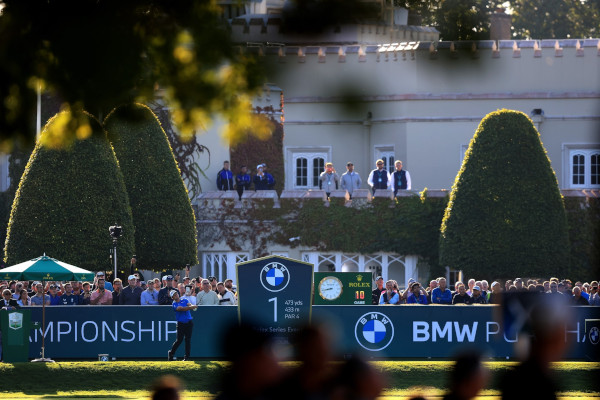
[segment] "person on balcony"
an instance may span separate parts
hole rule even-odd
[[[354,172],[354,166],[352,162],[348,162],[346,166],[347,170],[341,177],[341,189],[346,190],[349,196],[349,199],[352,199],[352,195],[354,190],[360,189],[362,182],[360,176],[357,172]]]
[[[377,168],[372,171],[369,176],[367,182],[371,186],[374,196],[376,191],[377,190],[385,190],[390,189],[391,185],[391,177],[388,171],[384,168],[384,164],[382,159],[377,159],[376,164]]]
[[[410,173],[402,169],[403,165],[402,161],[398,160],[395,163],[395,167],[396,169],[392,176],[394,192],[394,196],[396,196],[399,190],[411,190],[411,180]]]
[[[324,190],[326,194],[328,199],[329,199],[332,190],[337,190],[339,183],[339,177],[334,168],[332,163],[328,162],[325,166],[325,171],[320,174],[319,181],[319,189]]]
[[[218,172],[216,181],[218,190],[221,191],[233,190],[234,187],[233,182],[233,174],[230,169],[229,161],[224,161],[222,169]]]

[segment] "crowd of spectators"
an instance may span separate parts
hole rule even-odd
[[[111,283],[105,280],[104,272],[98,272],[93,282],[52,282],[6,281],[0,282],[0,306],[7,309],[33,306],[42,306],[45,301],[45,306],[72,305],[172,305],[170,293],[172,289],[178,290],[181,298],[185,298],[193,305],[237,305],[237,297],[236,288],[230,278],[220,283],[215,276],[191,278],[187,275],[181,278],[179,274],[142,281],[138,273],[129,275],[126,287],[118,277]],[[569,279],[551,278],[547,280],[523,279],[506,280],[503,284],[495,280],[491,285],[485,280],[468,279],[466,286],[462,281],[455,282],[453,291],[448,287],[446,278],[442,277],[430,281],[428,286],[424,287],[413,279],[409,279],[407,290],[401,290],[395,280],[389,280],[384,284],[382,276],[376,278],[376,287],[372,293],[372,305],[423,304],[469,305],[474,304],[500,304],[503,293],[521,292],[536,293],[561,298],[566,304],[600,306],[600,295],[598,291],[598,281],[572,283]]]
[[[569,279],[560,280],[554,277],[547,280],[530,279],[526,281],[520,277],[513,280],[506,280],[503,285],[498,281],[494,281],[490,286],[487,280],[468,279],[467,285],[460,281],[455,282],[453,291],[448,287],[446,278],[442,277],[430,281],[428,286],[424,288],[421,284],[413,279],[408,280],[408,287],[404,290],[400,290],[396,281],[390,279],[384,284],[383,279],[380,275],[376,280],[377,287],[372,292],[372,305],[419,304],[440,304],[453,305],[486,304],[500,304],[503,293],[514,293],[523,292],[560,297],[566,304],[577,305],[591,305],[600,306],[600,295],[598,291],[598,281],[586,282],[585,283],[578,281],[573,284]]]
[[[273,190],[275,185],[275,179],[267,170],[267,164],[257,164],[256,171],[252,176],[246,165],[241,166],[237,175],[231,171],[229,161],[224,161],[222,169],[217,173],[216,184],[219,191],[237,190],[240,200],[243,192],[251,189],[252,183],[255,190]],[[393,190],[395,197],[399,190],[411,190],[411,177],[409,172],[403,169],[403,162],[397,159],[394,164],[395,171],[386,171],[383,159],[377,159],[376,168],[371,171],[367,180],[373,194],[378,190]],[[346,172],[340,177],[331,162],[327,162],[323,172],[319,174],[318,185],[320,190],[324,190],[328,198],[333,190],[343,189],[347,191],[350,198],[352,198],[353,191],[361,188],[362,182],[360,175],[354,171],[354,163],[348,162],[346,166]]]
[[[191,278],[187,275],[181,278],[179,274],[174,275],[165,275],[155,279],[141,280],[138,273],[130,275],[124,287],[121,279],[117,278],[111,283],[106,281],[104,272],[97,272],[93,282],[51,282],[7,281],[0,282],[0,292],[2,296],[0,303],[0,308],[13,309],[24,307],[45,306],[76,305],[172,305],[171,292],[172,288],[178,290],[181,298],[186,298],[192,305],[237,305],[237,298],[236,289],[231,279],[227,279],[223,282],[218,282],[216,277],[211,276],[206,279],[201,277]]]

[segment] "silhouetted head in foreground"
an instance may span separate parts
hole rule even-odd
[[[153,384],[151,389],[152,393],[151,400],[180,400],[179,392],[182,385],[180,380],[176,377],[172,375],[165,375],[156,380]]]
[[[477,396],[481,389],[483,389],[487,383],[489,378],[489,374],[487,370],[482,364],[480,354],[475,352],[467,352],[459,355],[456,360],[450,375],[450,380],[449,384],[450,392],[443,398],[446,400],[454,399],[459,400],[465,400],[473,398]]]
[[[223,399],[245,398],[250,399],[264,396],[265,392],[273,388],[280,380],[282,375],[278,360],[273,351],[271,339],[268,335],[247,324],[233,325],[225,330],[226,334],[223,339],[223,350],[228,360],[232,362],[231,369],[223,381],[222,386],[222,391],[218,398]]]

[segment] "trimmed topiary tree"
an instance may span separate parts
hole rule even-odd
[[[454,183],[441,228],[440,257],[441,264],[456,269],[461,269],[469,276],[501,278],[512,278],[516,276],[545,277],[558,274],[561,268],[569,265],[569,243],[567,222],[563,200],[559,191],[557,180],[537,131],[530,120],[524,113],[510,110],[500,110],[489,114],[482,120],[471,141],[461,168]]]
[[[117,155],[129,197],[136,231],[135,242],[138,268],[161,270],[169,268],[180,268],[188,264],[197,264],[197,238],[195,216],[183,181],[166,135],[154,113],[146,106],[138,104],[120,106],[112,111],[105,120],[105,127]]]
[[[5,245],[5,260],[8,266],[46,254],[62,261],[90,270],[112,270],[109,253],[113,243],[108,228],[116,222],[123,227],[123,235],[119,240],[117,256],[121,266],[127,266],[134,249],[134,228],[124,181],[112,148],[99,122],[89,114],[78,115],[74,120],[79,120],[79,136],[89,136],[85,139],[75,140],[68,148],[54,149],[46,146],[47,139],[53,135],[53,130],[78,129],[69,123],[71,114],[65,112],[58,114],[48,121],[23,173],[12,207]]]

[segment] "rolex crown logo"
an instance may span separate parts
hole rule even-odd
[[[357,279],[360,283],[361,282],[363,278],[362,275],[357,275]]]

